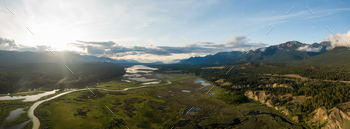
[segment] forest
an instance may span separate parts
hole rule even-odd
[[[249,90],[256,91],[264,91],[268,94],[275,94],[279,95],[290,94],[293,96],[312,96],[303,103],[299,105],[298,110],[301,114],[305,115],[310,113],[320,107],[324,107],[329,110],[334,107],[337,103],[341,103],[350,101],[350,84],[342,81],[350,81],[350,70],[346,67],[332,67],[308,65],[290,65],[266,63],[247,63],[231,66],[226,66],[222,69],[218,68],[209,68],[212,67],[219,67],[216,65],[205,68],[204,66],[187,65],[167,66],[160,66],[159,72],[162,72],[182,69],[181,74],[192,74],[203,78],[231,92],[226,94],[220,95],[220,99],[230,104],[241,104],[249,101],[243,93]],[[271,101],[273,105],[277,104],[281,106],[286,105],[288,106],[288,102],[292,100],[290,96],[289,98],[283,99],[276,98]],[[290,85],[292,88],[274,87],[266,87],[273,84],[283,84]],[[280,76],[278,75],[286,75],[289,74],[294,74],[308,79],[295,78]],[[223,79],[226,84],[218,82]],[[240,85],[240,89],[236,87]],[[350,109],[349,107],[345,110]]]
[[[109,80],[113,78],[120,77],[125,74],[124,68],[130,66],[126,64],[106,63],[90,63],[74,64],[70,64],[62,65],[64,64],[44,63],[36,63],[34,64],[3,65],[0,66],[0,94],[3,94],[21,92],[35,89],[48,90],[70,88],[79,88],[105,81]],[[70,72],[66,67],[66,66],[70,68],[73,73]]]

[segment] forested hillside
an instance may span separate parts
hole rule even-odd
[[[229,91],[227,94],[223,94],[218,97],[227,103],[235,105],[248,102],[248,98],[258,101],[268,106],[280,111],[288,117],[295,119],[296,122],[301,122],[307,124],[312,127],[333,126],[331,122],[318,125],[310,123],[312,116],[316,110],[324,108],[330,112],[340,109],[340,111],[345,113],[350,110],[350,106],[346,102],[350,101],[350,69],[346,67],[312,66],[314,65],[297,65],[293,66],[289,65],[264,63],[246,63],[238,65],[221,67],[217,66],[205,67],[185,67],[180,72],[184,74],[190,74],[199,76]],[[165,72],[173,70],[178,70],[179,66],[172,68],[168,66],[160,69],[161,72]],[[340,119],[334,119],[334,121],[340,121]],[[320,123],[325,122],[317,120]],[[328,120],[328,117],[323,119]]]
[[[342,67],[349,66],[350,62],[350,50],[346,47],[335,47],[335,48],[322,54],[315,56],[311,57],[307,59],[295,62],[293,62],[293,65],[297,64],[300,65],[320,65],[334,67]]]
[[[62,65],[64,64],[48,63],[33,63],[29,64],[5,65],[0,65],[0,94],[11,93],[15,93],[21,91],[26,91],[29,89],[33,89],[52,90],[58,88],[62,89],[65,88],[75,88],[84,87],[87,85],[95,84],[98,82],[105,81],[116,77],[120,77],[125,74],[124,68],[130,66],[126,64],[104,63],[90,63],[70,64]],[[70,68],[74,74],[71,73],[66,67],[67,66]]]
[[[124,63],[139,63],[139,62],[132,60],[116,60],[106,57],[99,57],[87,55],[81,55],[73,52],[61,51],[56,51],[52,52],[52,53],[48,51],[42,52],[30,52],[28,51],[24,52],[12,51],[8,51],[0,50],[0,60],[1,64],[16,64],[37,63],[84,63],[99,62],[103,62]]]

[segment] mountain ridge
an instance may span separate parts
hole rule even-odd
[[[258,62],[279,63],[283,63],[301,60],[327,52],[330,48],[332,44],[328,41],[324,41],[319,43],[308,44],[297,41],[289,41],[277,45],[273,45],[265,48],[260,48],[253,51],[245,52],[236,51],[226,52],[220,52],[213,55],[209,55],[202,57],[192,57],[188,59],[181,60],[178,64],[236,64],[250,62]]]
[[[140,63],[140,62],[133,60],[116,60],[106,57],[99,57],[87,55],[82,55],[72,52],[67,52],[63,51],[61,52],[57,51],[49,52],[33,52],[27,51],[23,52],[13,51],[0,50],[0,62],[3,63],[14,63],[18,64],[29,63],[80,63],[97,62],[101,62],[122,63]]]

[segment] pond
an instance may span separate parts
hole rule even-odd
[[[21,114],[27,112],[23,110],[26,108],[19,108],[17,109],[16,109],[10,112],[9,116],[5,119],[5,122],[8,122],[16,120],[20,117]]]
[[[207,82],[206,82],[202,79],[197,79],[197,81],[196,79],[194,83],[201,83],[202,87],[199,88],[199,90],[209,86],[211,86],[211,84]]]
[[[7,116],[3,122],[3,126],[7,126],[5,124],[9,122],[17,120],[21,115],[22,114],[26,112],[26,111],[23,110],[26,108],[18,108],[10,112],[9,116]],[[4,127],[0,127],[0,129],[2,128]]]
[[[157,70],[157,68],[153,68],[141,65],[134,65],[134,66],[127,68],[125,68],[126,72],[126,74],[122,76],[125,78],[122,80],[130,80],[142,82],[153,81],[158,80],[156,79],[154,79],[143,77],[143,75],[152,75],[148,73],[153,73],[154,70]],[[159,77],[158,78],[161,76],[159,74]],[[158,76],[157,74],[156,76]]]
[[[188,93],[192,92],[189,90],[180,90],[183,92]]]

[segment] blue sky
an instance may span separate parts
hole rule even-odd
[[[297,40],[301,42],[310,44],[316,42],[321,42],[330,37],[331,33],[326,26],[335,34],[347,34],[350,28],[350,1],[324,0],[311,0],[307,1],[299,0],[288,1],[274,0],[265,1],[259,0],[240,1],[232,0],[156,0],[140,0],[136,1],[130,0],[112,1],[75,0],[71,1],[3,0],[0,3],[0,39],[0,49],[6,50],[29,51],[45,51],[46,47],[58,51],[72,51],[83,54],[109,57],[115,59],[132,59],[144,62],[162,61],[169,62],[194,56],[201,56],[209,54],[214,54],[220,51],[245,51],[253,47],[258,48],[293,40]],[[306,7],[306,6],[315,14],[313,15]],[[34,35],[26,29],[33,31]],[[294,6],[287,16],[286,14]],[[266,34],[274,26],[267,36]]]

